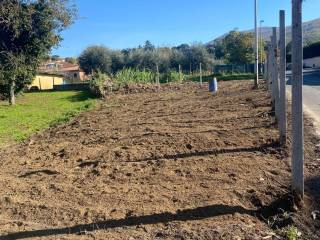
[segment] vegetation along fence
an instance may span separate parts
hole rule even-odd
[[[234,65],[236,64],[230,65],[232,64],[228,65],[227,64],[223,65],[216,65],[214,68],[214,72],[217,73],[254,73],[254,65],[252,64],[240,64]]]

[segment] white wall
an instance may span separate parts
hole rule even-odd
[[[320,68],[320,57],[314,57],[316,58],[312,58],[306,59],[304,61],[304,66],[307,67],[311,67]]]

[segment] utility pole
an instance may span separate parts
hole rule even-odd
[[[258,0],[254,0],[254,6],[255,18],[254,16],[255,22],[255,59],[254,72],[255,74],[254,85],[257,89],[259,81],[259,54],[258,37],[258,4]]]
[[[202,63],[200,63],[200,84],[202,85],[203,84],[202,71]]]
[[[280,66],[279,71],[280,71],[279,75],[280,81],[280,108],[279,115],[280,113],[279,119],[280,141],[281,146],[286,144],[286,142],[287,122],[286,117],[286,39],[285,18],[285,11],[281,9],[280,14],[280,42],[279,46],[280,50]]]
[[[304,142],[303,111],[302,86],[303,86],[303,58],[302,25],[302,0],[292,0],[292,133],[293,131],[292,140],[292,171],[293,175],[292,182],[292,187],[295,194],[302,200],[304,195]]]

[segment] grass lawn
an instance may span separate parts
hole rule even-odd
[[[23,140],[38,131],[60,123],[66,122],[80,112],[88,109],[96,104],[96,100],[90,93],[78,91],[65,91],[57,92],[51,91],[53,92],[46,92],[26,93],[18,97],[16,106],[9,106],[7,102],[0,101],[0,147],[19,141]]]

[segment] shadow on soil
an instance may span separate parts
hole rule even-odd
[[[0,239],[20,239],[40,237],[45,237],[63,235],[77,234],[80,235],[101,230],[105,230],[122,227],[126,227],[142,225],[147,225],[163,223],[167,223],[175,221],[190,221],[201,220],[226,215],[231,215],[237,213],[256,217],[262,221],[265,221],[271,217],[276,215],[279,213],[279,209],[287,210],[291,205],[291,198],[289,195],[285,195],[280,198],[270,204],[270,205],[261,207],[257,210],[249,210],[239,206],[234,206],[222,205],[222,204],[183,210],[173,213],[168,212],[143,216],[133,216],[117,220],[109,220],[87,224],[81,224],[70,227],[51,229],[47,229],[21,232],[0,236]]]
[[[320,176],[315,177],[307,178],[305,182],[306,190],[307,193],[314,198],[314,201],[317,205],[318,211],[320,207],[320,201],[319,203],[320,195]],[[319,217],[320,219],[320,216]]]
[[[127,161],[130,162],[143,162],[147,161],[168,160],[172,160],[184,158],[197,157],[213,155],[226,154],[230,153],[251,152],[259,152],[268,153],[268,151],[272,149],[275,150],[279,147],[279,141],[275,141],[268,144],[263,144],[257,147],[252,147],[232,148],[218,149],[205,151],[201,151],[185,153],[180,153],[172,155],[157,156],[143,159],[136,161]]]
[[[320,176],[316,177],[308,178],[306,181],[307,190],[313,195],[320,195]]]
[[[307,211],[306,215],[305,220],[307,227],[312,229],[313,233],[314,239],[320,239],[320,200],[319,202],[320,196],[320,176],[312,176],[314,177],[307,178],[305,182],[305,191],[307,195],[311,198],[311,202],[306,203],[311,205],[307,206],[308,211]],[[312,217],[311,219],[310,213],[311,212]]]

